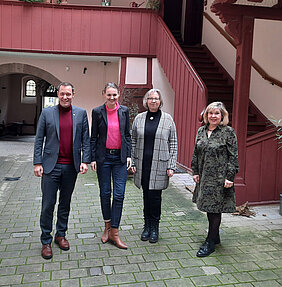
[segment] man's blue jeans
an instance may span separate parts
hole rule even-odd
[[[77,172],[72,164],[56,164],[54,169],[48,174],[43,174],[41,182],[42,196],[42,206],[40,219],[41,235],[41,240],[42,244],[50,244],[52,241],[52,235],[53,213],[57,198],[57,191],[60,190],[58,207],[57,214],[56,232],[56,236],[62,236],[64,237],[67,230],[69,213],[70,209],[71,198],[74,188],[77,176]]]
[[[120,154],[112,154],[106,153],[105,160],[103,164],[97,164],[97,172],[100,190],[100,195],[101,207],[104,220],[111,220],[111,227],[118,228],[120,223],[122,212],[124,196],[127,177],[127,170],[126,163],[123,164],[120,159]],[[113,199],[111,205],[112,181],[113,183]]]

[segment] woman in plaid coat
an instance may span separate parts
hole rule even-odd
[[[143,189],[144,217],[145,222],[143,231],[140,239],[144,241],[149,240],[150,244],[158,241],[159,227],[159,223],[161,212],[161,200],[162,190],[167,188],[169,183],[169,177],[173,176],[176,167],[177,151],[177,139],[175,123],[170,115],[160,110],[163,104],[160,90],[156,89],[152,89],[146,93],[143,99],[143,104],[147,111],[137,115],[133,123],[132,132],[132,171],[134,174],[134,182],[137,187]]]

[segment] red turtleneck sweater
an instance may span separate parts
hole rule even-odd
[[[57,163],[64,164],[73,164],[73,144],[72,146],[73,140],[73,128],[72,115],[72,111],[71,107],[66,109],[67,108],[64,108],[59,105],[59,116],[60,138],[60,148]]]

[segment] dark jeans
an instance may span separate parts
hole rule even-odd
[[[161,216],[161,203],[162,199],[161,194],[162,196],[162,190],[150,190],[142,186],[143,192],[143,198],[144,210],[143,208],[144,215],[144,219],[148,219],[154,221],[159,221]]]
[[[100,195],[101,207],[104,220],[111,220],[111,227],[118,228],[120,223],[122,212],[125,190],[126,183],[127,177],[127,170],[126,163],[122,163],[120,159],[120,154],[110,154],[106,153],[104,163],[101,165],[97,164],[97,173],[100,190]],[[113,199],[111,204],[112,182],[113,180]]]
[[[56,235],[59,236],[64,236],[67,230],[70,207],[71,198],[74,188],[77,176],[77,173],[73,165],[63,164],[57,164],[50,174],[43,174],[41,182],[42,196],[42,206],[40,219],[41,235],[41,240],[42,244],[50,244],[52,241],[52,234],[51,236],[52,229],[54,208],[56,203],[57,197],[57,191],[60,190],[58,208],[57,212]]]

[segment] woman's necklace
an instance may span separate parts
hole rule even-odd
[[[150,120],[153,120],[155,118],[152,116],[151,115]]]

